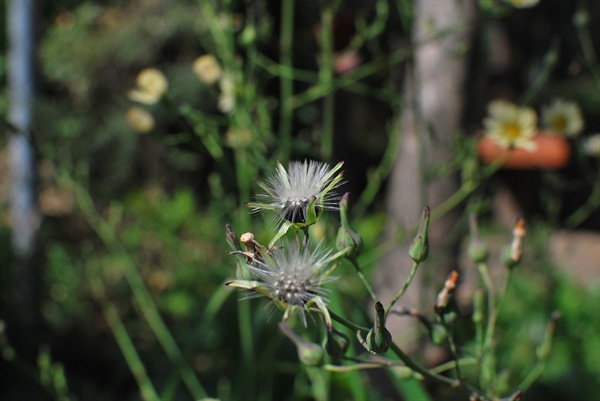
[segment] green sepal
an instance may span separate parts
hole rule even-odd
[[[296,346],[299,360],[305,365],[310,366],[322,366],[325,358],[325,350],[318,344],[307,341],[298,336],[292,329],[283,323],[279,323],[279,328]]]
[[[271,249],[280,238],[284,236],[293,225],[293,223],[287,220],[284,220],[278,232],[277,233],[269,243],[268,248]]]

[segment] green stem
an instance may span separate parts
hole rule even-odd
[[[566,219],[565,224],[569,227],[575,227],[580,224],[596,210],[597,210],[600,205],[600,182],[596,182],[593,187],[592,192],[584,205],[583,205],[574,212]]]
[[[328,310],[328,311],[332,319],[350,329],[364,332],[368,332],[371,328],[364,327],[356,324],[338,315],[329,309]]]
[[[579,18],[581,22],[576,24],[577,32],[578,36],[586,63],[598,87],[600,87],[600,70],[597,57],[594,48],[594,44],[589,31],[589,23],[590,15],[586,7],[581,7],[576,14]]]
[[[289,75],[282,72],[280,76],[280,122],[279,126],[280,142],[280,160],[283,162],[289,161],[291,152],[292,112],[291,101],[293,93],[293,82]],[[281,7],[280,53],[281,63],[279,67],[281,71],[291,71],[293,66],[293,55],[292,51],[294,22],[294,0],[282,0]]]
[[[250,304],[250,302],[238,302],[238,319],[240,342],[243,363],[245,372],[255,372],[252,367],[254,356],[253,337]],[[244,383],[243,387],[248,394],[255,394],[255,390],[256,376],[242,375],[243,377],[241,381]]]
[[[497,315],[494,286],[487,266],[485,263],[479,263],[478,268],[486,290],[488,309],[487,323],[481,358],[480,379],[481,384],[484,389],[489,389],[493,375],[494,352],[493,339]]]
[[[148,375],[131,339],[126,330],[119,316],[115,307],[112,303],[105,301],[105,305],[103,309],[103,313],[110,328],[125,359],[127,364],[137,383],[143,400],[148,401],[161,400],[148,376]]]
[[[395,354],[404,362],[407,367],[427,378],[450,385],[453,389],[460,385],[460,381],[444,376],[438,374],[430,371],[425,368],[416,362],[406,354],[393,342],[390,345],[390,347]]]
[[[413,265],[412,267],[409,275],[403,286],[392,300],[390,304],[387,308],[385,312],[385,316],[387,316],[390,310],[391,310],[394,305],[405,292],[412,281],[418,268],[419,264],[419,262],[417,262],[413,261]]]
[[[529,373],[525,379],[521,382],[517,388],[523,390],[521,391],[526,391],[539,377],[542,374],[545,367],[545,361],[539,360],[534,367]]]
[[[460,368],[460,365],[458,361],[458,354],[456,344],[454,340],[454,334],[453,325],[449,325],[444,322],[444,325],[448,333],[448,344],[453,358],[456,363],[455,364],[456,375],[457,379],[462,381],[462,376]]]
[[[399,147],[399,135],[394,134],[397,130],[397,125],[400,120],[395,117],[396,124],[394,124],[392,130],[388,136],[388,143],[380,164],[373,173],[369,175],[367,184],[354,207],[354,215],[359,217],[363,215],[369,205],[372,203],[380,189],[382,184],[386,177],[389,177],[391,170],[394,164]]]
[[[478,363],[478,360],[475,358],[465,357],[467,358],[463,358],[456,360],[452,360],[445,363],[439,365],[431,369],[432,372],[439,373],[455,368],[458,363],[463,366],[468,365],[473,365]]]
[[[122,266],[126,278],[132,291],[134,298],[147,322],[167,355],[178,371],[182,379],[192,396],[197,399],[206,397],[206,393],[190,366],[186,362],[172,335],[163,320],[146,286],[142,277],[136,268],[135,264],[124,248],[121,241],[116,235],[109,223],[100,217],[88,192],[72,181],[65,179],[73,191],[79,207],[94,230],[112,254],[122,256],[123,260]]]
[[[327,6],[322,10],[321,17],[321,63],[319,75],[320,82],[327,91],[324,102],[322,140],[321,145],[321,155],[324,160],[330,160],[332,155],[334,134],[335,108],[335,95],[334,91],[329,89],[334,87],[333,42],[333,12],[331,6],[326,2]]]
[[[374,302],[378,302],[378,299],[372,287],[364,275],[358,263],[355,258],[349,258],[356,271],[357,274],[362,281],[365,287],[369,293]]]

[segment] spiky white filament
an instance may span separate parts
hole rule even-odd
[[[254,273],[274,300],[280,301],[288,307],[297,307],[303,322],[306,326],[306,319],[304,311],[307,305],[314,297],[323,295],[325,291],[322,285],[333,278],[324,276],[324,269],[330,258],[330,251],[321,250],[319,245],[313,252],[307,245],[300,247],[293,241],[283,249],[276,250],[270,259],[263,262],[258,262],[256,266],[248,265],[249,269]]]
[[[290,163],[287,171],[279,165],[276,173],[264,182],[262,186],[265,192],[257,195],[257,203],[253,209],[254,213],[266,210],[274,210],[278,212],[278,221],[287,220],[294,222],[303,222],[308,213],[308,207],[311,200],[315,199],[317,208],[327,210],[337,210],[339,197],[331,191],[342,183],[338,182],[330,188],[331,184],[336,178],[328,164],[314,161],[303,161],[305,162],[294,161]]]

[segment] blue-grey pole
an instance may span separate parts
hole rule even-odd
[[[31,257],[34,249],[35,239],[40,219],[37,207],[34,186],[34,162],[30,131],[31,127],[34,90],[33,68],[34,46],[33,17],[34,0],[9,0],[7,9],[8,65],[8,72],[7,81],[9,93],[8,121],[17,130],[10,134],[8,144],[9,148],[10,194],[10,202],[12,233],[12,246],[16,257],[27,259]]]

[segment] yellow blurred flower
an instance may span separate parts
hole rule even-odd
[[[252,140],[250,131],[246,128],[229,128],[225,135],[225,141],[228,146],[235,148],[246,147],[251,144]]]
[[[535,135],[537,131],[537,115],[533,109],[525,107],[519,107],[506,101],[498,100],[494,100],[488,106],[488,117],[484,119],[483,123],[486,130],[485,135],[502,148],[522,148],[529,151],[535,150],[536,146],[532,139]]]
[[[582,139],[582,146],[583,152],[587,155],[595,157],[600,159],[600,133],[597,133]]]
[[[219,86],[221,92],[218,99],[218,107],[221,112],[228,114],[232,112],[235,107],[235,84],[231,76],[224,75],[219,82]]]
[[[157,103],[167,90],[168,88],[168,81],[162,72],[157,69],[151,68],[143,69],[137,76],[136,81],[136,88],[128,92],[128,97],[132,100],[144,104],[151,105]]]
[[[513,7],[518,8],[529,8],[533,7],[538,4],[540,0],[505,0],[505,1],[513,6]]]
[[[193,71],[200,81],[208,85],[211,85],[215,83],[221,78],[222,74],[222,70],[217,60],[213,55],[208,54],[199,57],[194,60],[193,65]]]
[[[551,104],[542,108],[542,119],[543,127],[548,130],[560,133],[566,136],[574,136],[579,134],[583,128],[584,122],[582,115],[577,103],[563,100],[564,99],[555,99]]]
[[[44,215],[57,217],[67,215],[74,209],[75,203],[73,195],[64,189],[57,187],[46,187],[38,194],[38,205],[41,211]]]
[[[130,127],[136,131],[140,133],[148,133],[153,129],[155,125],[155,121],[152,115],[146,110],[138,106],[134,106],[129,109],[126,114],[126,120]]]

